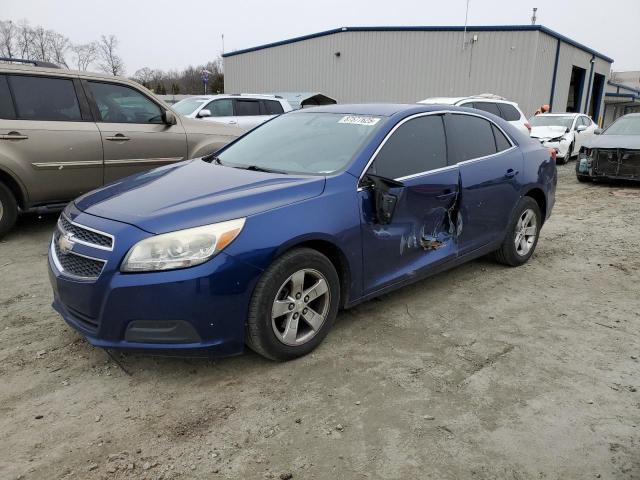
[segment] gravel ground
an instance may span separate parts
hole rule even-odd
[[[332,333],[313,355],[284,364],[271,363],[251,353],[228,359],[181,359],[114,353],[115,361],[103,351],[90,346],[52,311],[45,252],[56,217],[23,217],[14,231],[0,243],[0,479],[131,479],[216,478],[371,479],[422,478],[445,479],[640,479],[640,220],[640,188],[632,185],[578,184],[571,164],[559,167],[558,201],[529,265],[513,269],[482,259],[341,313]]]

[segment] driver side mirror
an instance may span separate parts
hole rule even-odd
[[[578,132],[582,132],[586,130],[587,128],[588,127],[584,125],[580,125],[576,127],[576,131]]]
[[[363,180],[362,186],[372,188],[374,195],[374,207],[376,214],[376,218],[379,224],[384,225],[391,224],[398,199],[398,195],[390,193],[390,189],[404,187],[404,184],[401,182],[372,174],[366,174]]]
[[[203,109],[198,112],[197,117],[200,118],[211,117],[211,111],[208,109]]]
[[[604,129],[598,128],[596,128],[593,133],[596,135],[598,135],[602,134],[603,130]]]
[[[176,125],[177,123],[177,119],[175,115],[172,111],[168,110],[165,110],[162,115],[162,119],[165,124],[168,125]]]

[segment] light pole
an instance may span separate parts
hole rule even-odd
[[[204,93],[206,96],[207,92],[207,85],[209,80],[209,76],[211,72],[205,69],[204,68],[201,72],[201,77],[203,82],[204,88]]]

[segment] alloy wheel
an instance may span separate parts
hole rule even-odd
[[[330,293],[327,280],[323,274],[314,269],[302,269],[291,275],[281,286],[273,303],[271,315],[273,332],[280,342],[290,346],[299,346],[311,340],[320,330],[326,321],[330,306]]]
[[[515,228],[515,236],[514,241],[517,254],[521,256],[526,256],[534,245],[538,233],[537,228],[537,220],[535,212],[531,209],[525,209],[519,218]]]

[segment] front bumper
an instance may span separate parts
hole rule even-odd
[[[568,152],[571,143],[567,140],[557,141],[541,140],[541,144],[545,147],[549,148],[553,148],[556,152],[558,157],[563,159],[567,158]]]
[[[192,268],[162,272],[140,273],[121,273],[119,269],[120,261],[132,245],[149,234],[131,226],[76,212],[72,212],[74,222],[112,233],[116,239],[114,251],[102,253],[107,260],[104,270],[94,282],[71,277],[59,269],[54,247],[49,251],[49,276],[54,296],[53,307],[69,325],[82,334],[92,345],[105,348],[124,349],[185,350],[207,349],[210,354],[218,356],[234,355],[243,352],[245,323],[251,294],[261,271],[222,252],[206,263]]]

